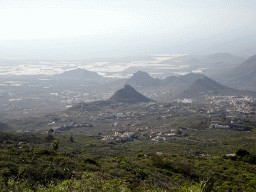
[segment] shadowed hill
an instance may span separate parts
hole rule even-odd
[[[132,103],[147,102],[154,101],[146,97],[140,93],[135,90],[134,88],[129,85],[125,85],[124,88],[123,88],[119,90],[111,97],[110,97],[108,101],[113,101],[124,102],[134,104]]]
[[[201,96],[206,94],[211,95],[234,95],[238,96],[243,95],[248,95],[255,96],[256,94],[255,92],[247,91],[246,90],[244,91],[231,88],[228,87],[220,84],[213,80],[207,77],[204,77],[206,78],[196,80],[188,89],[184,91],[179,95],[178,94],[178,98],[193,98]]]

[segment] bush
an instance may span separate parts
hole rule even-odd
[[[243,157],[242,160],[242,161],[252,164],[256,164],[256,155],[247,155]]]
[[[237,149],[235,153],[238,157],[239,156],[243,157],[247,155],[251,155],[250,154],[246,149]]]
[[[58,154],[54,151],[46,148],[39,148],[35,150],[35,153],[42,155],[54,155]]]

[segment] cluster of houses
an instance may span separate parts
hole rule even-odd
[[[217,120],[216,122],[212,121],[210,127],[211,128],[225,129],[230,129],[230,126],[228,125],[223,124],[219,124],[219,123]]]
[[[134,132],[115,132],[115,134],[113,135],[109,135],[103,136],[102,140],[114,140],[114,138],[128,138],[128,139],[133,137],[134,136]]]
[[[211,104],[215,104],[220,105],[225,104],[229,104],[233,106],[233,108],[227,108],[226,111],[231,113],[240,112],[249,114],[251,113],[255,113],[255,110],[256,98],[248,96],[237,97],[235,96],[214,96],[206,98],[210,103]]]
[[[139,131],[140,131],[139,134],[144,133],[144,134],[148,134],[150,139],[153,141],[165,141],[166,139],[166,137],[171,137],[175,136],[178,130],[182,131],[183,132],[187,131],[187,128],[179,129],[171,129],[171,131],[167,133],[162,133],[162,131],[160,130],[152,130],[147,128],[149,127],[144,127],[143,130],[145,130],[141,132],[141,128]],[[117,132],[117,131],[113,134],[115,135],[109,135],[103,136],[102,140],[112,140],[121,138],[123,139],[128,138],[134,138],[134,136],[139,132],[133,132],[123,131]]]
[[[231,118],[231,119],[230,123],[224,123],[220,121],[212,121],[210,127],[211,128],[226,129],[232,129],[242,131],[250,131],[251,129],[245,125],[241,124],[240,121],[235,119],[236,118]]]

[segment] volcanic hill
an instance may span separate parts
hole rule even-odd
[[[143,102],[149,102],[154,101],[146,97],[140,93],[136,91],[133,87],[129,85],[125,85],[124,88],[121,89],[116,92],[113,96],[108,99],[108,101],[112,101],[123,102],[133,104]]]

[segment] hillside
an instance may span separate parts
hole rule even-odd
[[[123,102],[130,103],[130,104],[142,102],[148,102],[152,101],[152,100],[146,97],[140,93],[135,90],[134,88],[129,85],[125,85],[124,88],[121,89],[116,92],[113,96],[108,99],[108,101],[112,101]]]
[[[0,191],[4,192],[11,191],[36,191],[40,192],[51,191],[61,191],[65,192],[74,191],[97,191],[102,192],[111,191],[119,192],[128,191],[126,192],[136,191],[140,192],[147,191],[171,191],[175,192],[194,191],[202,191],[203,186],[207,186],[203,180],[208,177],[208,172],[214,173],[214,189],[209,191],[255,191],[255,185],[251,184],[256,178],[255,140],[246,139],[242,132],[235,133],[231,130],[191,129],[179,135],[162,141],[154,141],[148,136],[142,138],[141,130],[135,134],[130,138],[123,138],[119,136],[113,136],[113,140],[106,140],[107,136],[103,137],[100,133],[94,136],[71,134],[24,134],[0,132],[0,136],[1,148],[0,152],[1,164],[1,170]],[[231,157],[224,155],[228,152],[235,153],[238,157]],[[238,177],[234,177],[234,169],[237,175],[244,175],[245,179]],[[124,135],[122,133],[115,131],[117,133]],[[238,146],[242,148],[237,150]]]
[[[256,91],[256,55],[255,55],[251,57],[234,69],[226,72],[224,72],[214,77],[213,78],[217,81],[229,86],[235,88],[246,90]]]
[[[211,79],[207,77],[204,77],[206,78],[196,80],[189,88],[177,96],[179,98],[193,98],[200,97],[200,96],[208,94],[209,95],[223,95],[221,96],[228,95],[237,95],[235,96],[245,95],[256,96],[256,94],[255,92],[239,90],[227,87],[227,86],[222,85]]]

